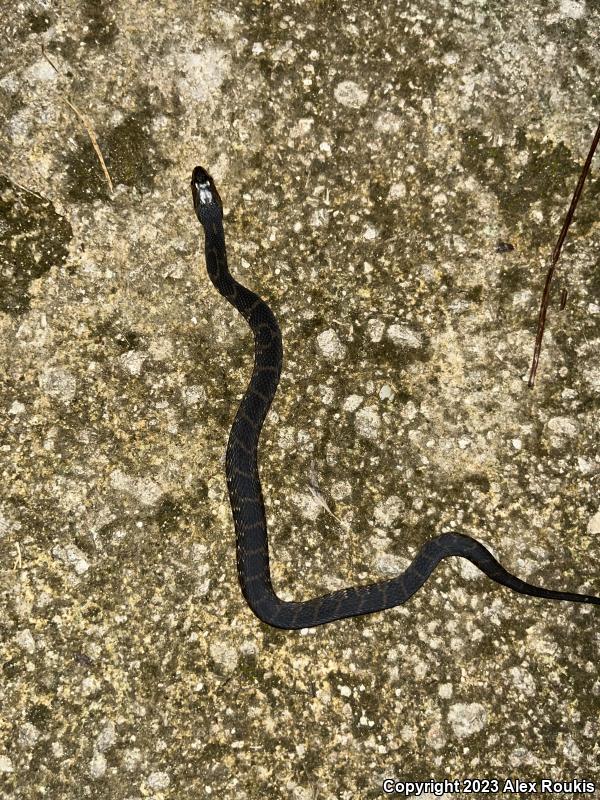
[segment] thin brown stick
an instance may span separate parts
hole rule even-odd
[[[538,318],[538,323],[533,358],[528,383],[529,388],[533,388],[537,371],[545,326],[546,316],[549,303],[551,283],[559,256],[569,228],[573,219],[574,213],[585,183],[597,145],[600,140],[600,122],[599,122],[583,168],[573,195],[570,206],[564,221],[556,244],[553,251],[544,286]]]
[[[46,198],[42,195],[38,193],[19,183],[16,179],[12,178],[8,175],[6,173],[0,172],[0,177],[3,177],[10,181],[13,185],[26,192],[37,197],[42,200],[46,202]]]
[[[80,120],[83,126],[86,131],[97,156],[109,187],[111,195],[114,191],[113,184],[104,159],[96,138],[94,131],[91,125],[84,114],[65,96],[61,96],[61,99],[73,110]]]
[[[61,94],[60,97],[73,111],[77,116],[82,124],[90,140],[94,150],[97,156],[109,188],[111,195],[114,191],[114,187],[103,156],[101,151],[91,123],[81,110],[66,96]],[[60,75],[59,71],[47,54],[42,45],[42,54],[58,75]]]
[[[559,308],[560,311],[564,310],[566,306],[568,295],[568,290],[565,288],[563,288],[561,294]]]

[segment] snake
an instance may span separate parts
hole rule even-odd
[[[278,597],[272,585],[266,515],[259,473],[258,455],[260,434],[278,386],[283,364],[282,334],[274,313],[264,300],[233,277],[228,268],[223,219],[223,204],[213,179],[203,167],[197,166],[192,172],[191,186],[195,213],[204,230],[205,258],[208,275],[215,288],[240,313],[254,335],[254,361],[252,375],[238,408],[230,431],[225,457],[225,472],[236,537],[237,572],[242,593],[252,612],[263,622],[273,627],[288,630],[310,628],[350,617],[374,613],[403,604],[422,587],[442,560],[454,556],[467,559],[492,580],[518,593],[551,600],[600,605],[600,597],[565,591],[557,591],[528,583],[507,571],[484,545],[471,536],[456,532],[444,532],[426,541],[408,567],[396,577],[334,591],[303,601],[287,601]]]

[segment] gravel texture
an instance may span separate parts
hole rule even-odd
[[[468,564],[447,561],[409,605],[380,614],[292,634],[270,629],[251,616],[238,588],[223,459],[229,424],[251,368],[251,337],[242,319],[217,295],[204,273],[200,228],[193,214],[188,180],[196,162],[212,171],[224,199],[232,271],[271,302],[284,330],[285,372],[262,439],[261,460],[276,584],[283,598],[296,598],[396,574],[431,535],[454,528],[477,536],[513,573],[551,587],[600,593],[600,404],[600,180],[594,167],[559,266],[536,389],[526,387],[544,271],[599,116],[600,8],[591,0],[431,0],[387,2],[127,2],[0,2],[7,43],[0,52],[0,584],[0,797],[129,800],[184,798],[328,800],[381,797],[383,779],[600,779],[600,617],[596,608],[532,600],[493,586]],[[561,287],[570,291],[565,311],[557,311]]]

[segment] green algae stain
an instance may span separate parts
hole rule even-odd
[[[101,136],[97,133],[98,142],[114,185],[123,184],[141,189],[150,189],[154,182],[154,175],[168,163],[159,153],[151,133],[151,124],[154,108],[145,105],[140,109],[129,114],[119,123],[105,134]],[[66,182],[68,199],[74,202],[90,202],[98,199],[109,200],[108,187],[96,154],[87,135],[81,131],[75,138],[76,148],[67,165],[67,173]]]
[[[0,177],[0,311],[14,315],[19,315],[27,311],[30,305],[30,283],[48,272],[52,266],[64,263],[68,254],[68,245],[73,235],[71,225],[57,213],[54,207],[49,201],[14,186],[8,178]]]
[[[110,4],[97,0],[83,0],[82,5],[82,12],[87,28],[82,40],[87,44],[107,47],[112,45],[117,35],[117,28],[114,19],[115,12],[111,8]]]
[[[145,188],[152,188],[155,173],[167,164],[167,160],[157,155],[157,148],[150,132],[151,121],[153,117],[154,109],[146,109],[130,114],[118,125],[113,129],[107,137],[107,142],[111,174],[114,182]]]
[[[54,17],[46,11],[41,11],[37,13],[33,11],[29,11],[26,16],[26,27],[23,38],[27,38],[28,35],[42,33],[48,30],[54,21]]]
[[[581,167],[564,143],[543,142],[527,136],[524,130],[519,130],[512,144],[494,146],[480,130],[468,129],[462,135],[463,151],[462,162],[477,178],[495,194],[508,228],[520,230],[536,246],[546,246],[556,238],[556,225],[549,223],[551,213],[564,207],[565,213]],[[542,223],[534,221],[528,214],[534,206],[539,208],[544,216]]]
[[[178,529],[180,525],[180,521],[184,515],[184,510],[182,504],[170,496],[166,496],[162,500],[156,513],[156,519],[161,533],[170,533]]]

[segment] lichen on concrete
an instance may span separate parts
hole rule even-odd
[[[485,542],[507,568],[534,584],[600,593],[598,474],[600,288],[597,166],[592,172],[561,260],[536,389],[526,385],[545,267],[597,122],[600,12],[591,0],[382,2],[372,7],[353,2],[97,3],[40,4],[27,0],[2,9],[11,46],[0,53],[0,339],[1,595],[0,795],[12,798],[286,798],[318,800],[380,797],[383,779],[599,778],[598,616],[594,608],[532,600],[494,586],[467,563],[446,562],[408,605],[383,613],[291,634],[266,627],[252,616],[239,591],[223,460],[229,425],[250,371],[252,344],[246,325],[214,290],[203,269],[202,234],[192,209],[188,178],[198,162],[214,175],[223,197],[230,263],[235,274],[269,301],[282,324],[285,352],[283,380],[261,441],[261,466],[277,590],[288,600],[390,576],[404,568],[426,539],[443,530],[462,530]],[[96,140],[115,187],[111,193],[91,139]],[[558,312],[558,294],[567,285],[568,307]]]

